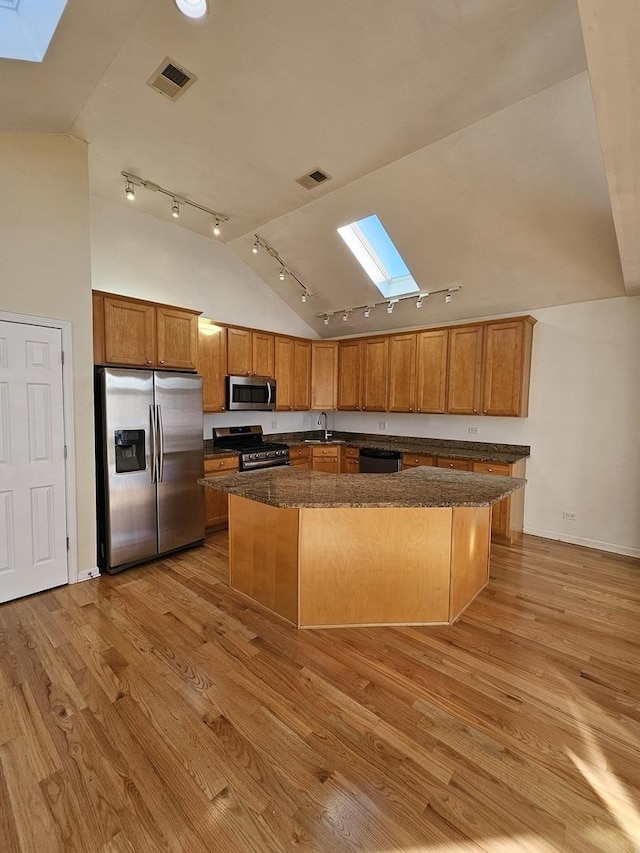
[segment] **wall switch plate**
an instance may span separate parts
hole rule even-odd
[[[473,435],[479,435],[480,433],[480,428],[476,426],[472,426],[468,427],[468,434]]]
[[[563,511],[563,519],[575,521],[578,518],[577,513],[573,512],[569,512],[565,511],[564,513]]]
[[[380,420],[379,423],[379,429],[383,430],[387,430],[388,429],[388,425],[386,420]]]
[[[271,423],[271,429],[276,429],[277,427],[277,420],[272,420]]]

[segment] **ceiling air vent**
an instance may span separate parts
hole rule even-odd
[[[196,76],[178,64],[173,60],[167,57],[157,68],[147,82],[149,86],[174,102],[197,80]]]
[[[331,178],[329,174],[318,168],[317,168],[297,179],[296,182],[307,189],[313,189]]]

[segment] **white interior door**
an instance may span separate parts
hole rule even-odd
[[[66,583],[68,578],[66,539],[64,435],[62,381],[62,346],[60,329],[0,321],[0,601],[6,601]]]

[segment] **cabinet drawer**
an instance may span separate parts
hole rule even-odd
[[[414,454],[404,453],[402,456],[402,465],[403,469],[422,466],[434,466],[435,462],[434,457],[426,454]]]
[[[509,464],[501,463],[473,462],[473,472],[485,474],[494,474],[504,476],[510,476],[511,468]]]
[[[221,471],[228,472],[238,470],[239,461],[237,457],[223,457],[219,459],[205,459],[204,464],[205,477]]]
[[[469,471],[473,471],[473,462],[469,460],[445,458],[446,457],[437,457],[437,467],[448,468],[456,470]]]
[[[310,447],[306,445],[300,446],[290,446],[290,457],[291,461],[298,460],[296,459],[308,460],[310,451]]]
[[[337,459],[339,455],[339,446],[329,447],[324,447],[315,445],[317,446],[312,446],[312,455],[315,459],[316,457],[325,458],[332,458]]]
[[[359,448],[345,447],[344,450],[344,454],[346,458],[352,458],[359,459],[360,453]]]

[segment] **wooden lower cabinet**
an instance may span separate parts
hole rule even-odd
[[[296,445],[290,447],[290,466],[307,470],[310,469],[310,445]]]
[[[435,466],[435,460],[433,456],[424,454],[418,454],[402,453],[402,468],[403,470],[416,467],[425,466]]]
[[[474,463],[470,460],[448,458],[446,457],[437,457],[437,467],[444,468],[449,468],[455,470],[468,471],[472,471]]]
[[[227,526],[228,522],[228,497],[226,493],[209,488],[205,488],[205,528],[207,532]],[[238,457],[224,457],[217,459],[204,459],[204,477],[211,477],[227,475],[238,470]]]
[[[491,537],[492,541],[508,545],[517,544],[522,541],[524,509],[524,487],[493,506],[492,510]],[[526,470],[526,459],[510,464],[498,463],[474,462],[472,470],[476,473],[524,478]]]
[[[311,445],[311,470],[329,473],[340,473],[340,450],[339,446],[326,447],[325,446]]]
[[[341,469],[341,473],[350,474],[356,474],[360,473],[359,462],[360,451],[359,448],[349,447],[343,447],[342,450]]]

